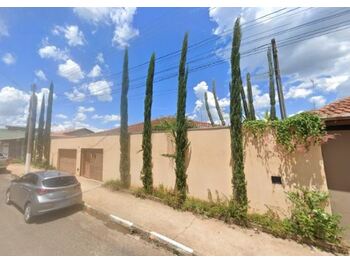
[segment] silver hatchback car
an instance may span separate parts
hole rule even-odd
[[[44,171],[29,173],[17,179],[11,181],[11,183],[6,193],[6,203],[9,204],[13,203],[14,204],[24,211],[24,219],[26,223],[30,223],[34,217],[48,212],[75,205],[82,204],[82,193],[80,184],[75,177],[63,172],[53,170],[51,171]]]

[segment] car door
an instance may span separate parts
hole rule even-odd
[[[24,208],[25,205],[30,198],[33,193],[34,189],[35,184],[36,186],[37,179],[37,175],[33,173],[28,173],[30,174],[26,174],[19,183],[18,186],[18,192],[17,196],[18,200],[17,203],[19,207]]]

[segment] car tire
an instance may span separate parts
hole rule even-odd
[[[24,209],[24,220],[27,224],[31,223],[33,219],[32,208],[31,204],[29,203],[27,203]]]
[[[7,189],[5,197],[5,201],[7,205],[11,205],[12,203],[10,197],[10,191],[8,190]]]

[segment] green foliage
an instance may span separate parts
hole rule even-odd
[[[50,88],[48,99],[48,103],[46,116],[46,120],[44,134],[44,141],[45,139],[44,148],[44,157],[46,164],[49,164],[51,141],[51,126],[52,118],[53,98],[53,91],[54,87],[52,82],[51,81]]]
[[[233,36],[231,56],[231,76],[232,80],[230,90],[230,118],[231,126],[230,124],[231,146],[231,156],[233,161],[232,170],[232,177],[233,193],[234,199],[243,212],[241,213],[246,215],[248,201],[247,196],[245,175],[244,172],[243,149],[242,126],[242,120],[241,97],[242,86],[240,72],[240,51],[241,37],[240,20],[238,17],[235,23]]]
[[[325,135],[326,135],[325,126],[323,122],[318,115],[311,113],[305,112],[293,116],[283,120],[271,121],[256,120],[254,121],[244,121],[244,130],[251,133],[257,138],[262,137],[268,129],[272,130],[278,144],[282,146],[287,152],[292,152],[296,150],[298,146],[304,146],[307,150],[309,146],[319,143],[321,143]]]
[[[250,73],[247,73],[246,77],[247,81],[247,91],[248,95],[249,111],[249,118],[250,120],[254,120],[256,119],[254,106],[253,104],[253,100],[252,87],[251,82]]]
[[[103,187],[104,187],[112,191],[118,191],[124,188],[124,187],[123,183],[119,180],[109,180],[104,183],[103,182]]]
[[[268,60],[269,74],[269,88],[270,106],[270,120],[277,120],[276,113],[275,103],[276,104],[275,98],[275,94],[274,75],[274,70],[272,62],[272,56],[271,47],[268,47],[267,56]]]
[[[176,128],[176,118],[170,118],[172,117],[165,119],[164,119],[158,124],[157,124],[152,127],[153,131],[158,131],[175,132]],[[197,126],[195,122],[191,120],[186,118],[186,123],[187,129],[196,128],[197,128]]]
[[[187,88],[186,90],[188,74],[188,69],[186,69],[186,62],[188,43],[188,34],[186,33],[184,38],[183,43],[179,68],[178,81],[178,91],[177,110],[176,121],[175,144],[176,148],[175,157],[175,170],[176,178],[175,189],[177,193],[178,203],[181,204],[185,201],[187,192],[187,187],[186,160],[186,156],[188,149],[187,127],[186,120],[186,106]]]
[[[120,128],[120,164],[119,168],[121,181],[126,189],[130,186],[130,166],[129,145],[128,122],[128,100],[127,96],[128,96],[129,83],[128,62],[128,49],[125,49],[122,78],[122,87],[121,96],[120,111],[121,115]]]
[[[223,117],[222,113],[218,100],[216,93],[216,85],[214,80],[213,79],[212,86],[212,91],[214,98],[216,108],[219,118],[221,122],[222,126],[225,126],[225,121]]]
[[[146,84],[146,93],[144,105],[145,109],[144,110],[144,120],[143,139],[142,143],[143,159],[143,165],[141,173],[141,177],[145,191],[148,192],[152,192],[153,187],[152,166],[152,143],[151,138],[152,134],[151,113],[152,105],[153,87],[153,83],[155,63],[155,54],[153,53],[151,57],[148,70],[148,74]]]
[[[44,128],[45,122],[44,118],[45,112],[45,97],[44,94],[42,99],[41,106],[41,107],[39,119],[38,129],[36,141],[36,161],[37,163],[41,163],[43,160],[44,139]]]
[[[204,93],[205,105],[206,111],[210,122],[213,127],[215,124],[212,117],[209,106],[208,101],[208,99],[207,92]]]
[[[291,192],[288,193],[288,197],[292,204],[291,218],[287,220],[290,231],[304,239],[313,240],[311,241],[322,240],[331,243],[340,243],[343,229],[339,226],[340,216],[336,215],[331,215],[324,210],[328,203],[328,193],[315,190],[309,190],[305,188],[300,188],[299,191]]]
[[[286,238],[290,237],[290,233],[288,231],[286,220],[281,220],[277,214],[271,210],[269,210],[264,214],[256,214],[258,213],[249,214],[248,217],[249,220],[253,226],[257,226],[265,232],[267,232],[277,237]]]

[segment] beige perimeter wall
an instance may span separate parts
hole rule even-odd
[[[296,186],[310,186],[323,190],[327,190],[327,186],[320,146],[311,147],[308,152],[299,152],[292,154],[286,154],[277,146],[273,137],[268,135],[265,139],[258,141],[248,136],[245,141],[245,170],[249,202],[251,212],[266,212],[270,207],[282,215],[287,215],[288,205],[285,192]],[[189,195],[207,200],[209,190],[215,200],[217,194],[222,198],[230,198],[232,193],[231,176],[230,133],[228,128],[217,128],[213,129],[190,130],[188,136],[190,143],[190,151],[187,170]],[[103,149],[103,180],[119,179],[119,137],[115,136],[91,136],[76,138],[53,139],[51,149],[51,163],[57,167],[58,149],[77,149],[77,166],[76,175],[79,175],[80,167],[80,149],[85,148],[94,148]],[[152,137],[153,151],[153,170],[154,182],[156,186],[162,184],[167,187],[172,188],[175,182],[174,161],[163,154],[173,154],[174,146],[170,134],[164,133],[153,133]],[[131,186],[141,186],[140,173],[142,166],[142,154],[141,150],[142,134],[130,134]],[[282,176],[282,184],[272,184],[270,176]]]

